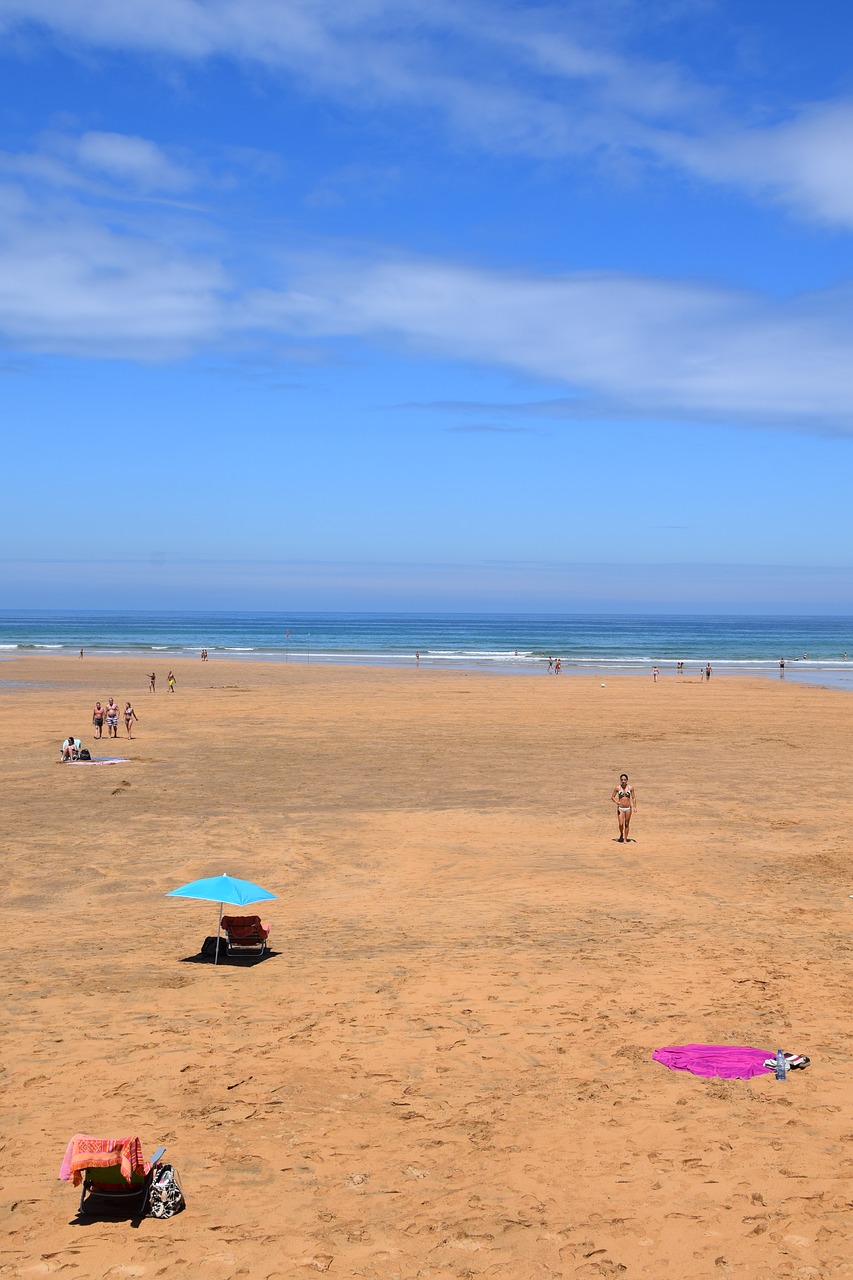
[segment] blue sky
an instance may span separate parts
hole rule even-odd
[[[437,0],[0,0],[0,407],[4,428],[2,600],[8,606],[552,610],[659,609],[853,613],[849,504],[853,423],[853,10],[840,5],[691,0],[452,4]]]

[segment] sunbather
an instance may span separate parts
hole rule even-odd
[[[77,741],[72,734],[63,742],[61,750],[63,761],[68,760],[76,760],[78,756]]]

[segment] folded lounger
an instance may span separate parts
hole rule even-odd
[[[165,1147],[159,1148],[148,1161],[143,1159],[138,1137],[112,1139],[94,1138],[88,1135],[78,1134],[72,1138],[67,1149],[59,1177],[75,1186],[82,1185],[79,1214],[83,1216],[91,1216],[96,1205],[112,1208],[126,1207],[143,1217],[147,1208],[152,1175],[166,1151]]]
[[[226,934],[226,952],[228,956],[261,956],[265,953],[270,926],[262,923],[259,916],[222,916],[221,925]]]

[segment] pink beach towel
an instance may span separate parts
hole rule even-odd
[[[73,1137],[68,1145],[59,1175],[60,1180],[71,1181],[73,1186],[79,1186],[87,1169],[103,1168],[120,1166],[122,1175],[129,1182],[133,1174],[147,1176],[151,1166],[143,1159],[138,1136],[114,1139],[95,1138],[81,1133]]]
[[[762,1074],[772,1073],[772,1069],[765,1066],[765,1060],[776,1056],[772,1051],[755,1048],[691,1044],[682,1046],[660,1048],[651,1055],[653,1059],[674,1070],[685,1070],[697,1075],[710,1078],[715,1077],[727,1079],[749,1079]]]

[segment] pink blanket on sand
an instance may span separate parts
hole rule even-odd
[[[708,1077],[747,1079],[773,1071],[764,1065],[766,1060],[776,1056],[772,1051],[756,1048],[691,1044],[682,1046],[660,1048],[651,1055],[653,1059],[672,1069],[688,1071],[696,1075]]]

